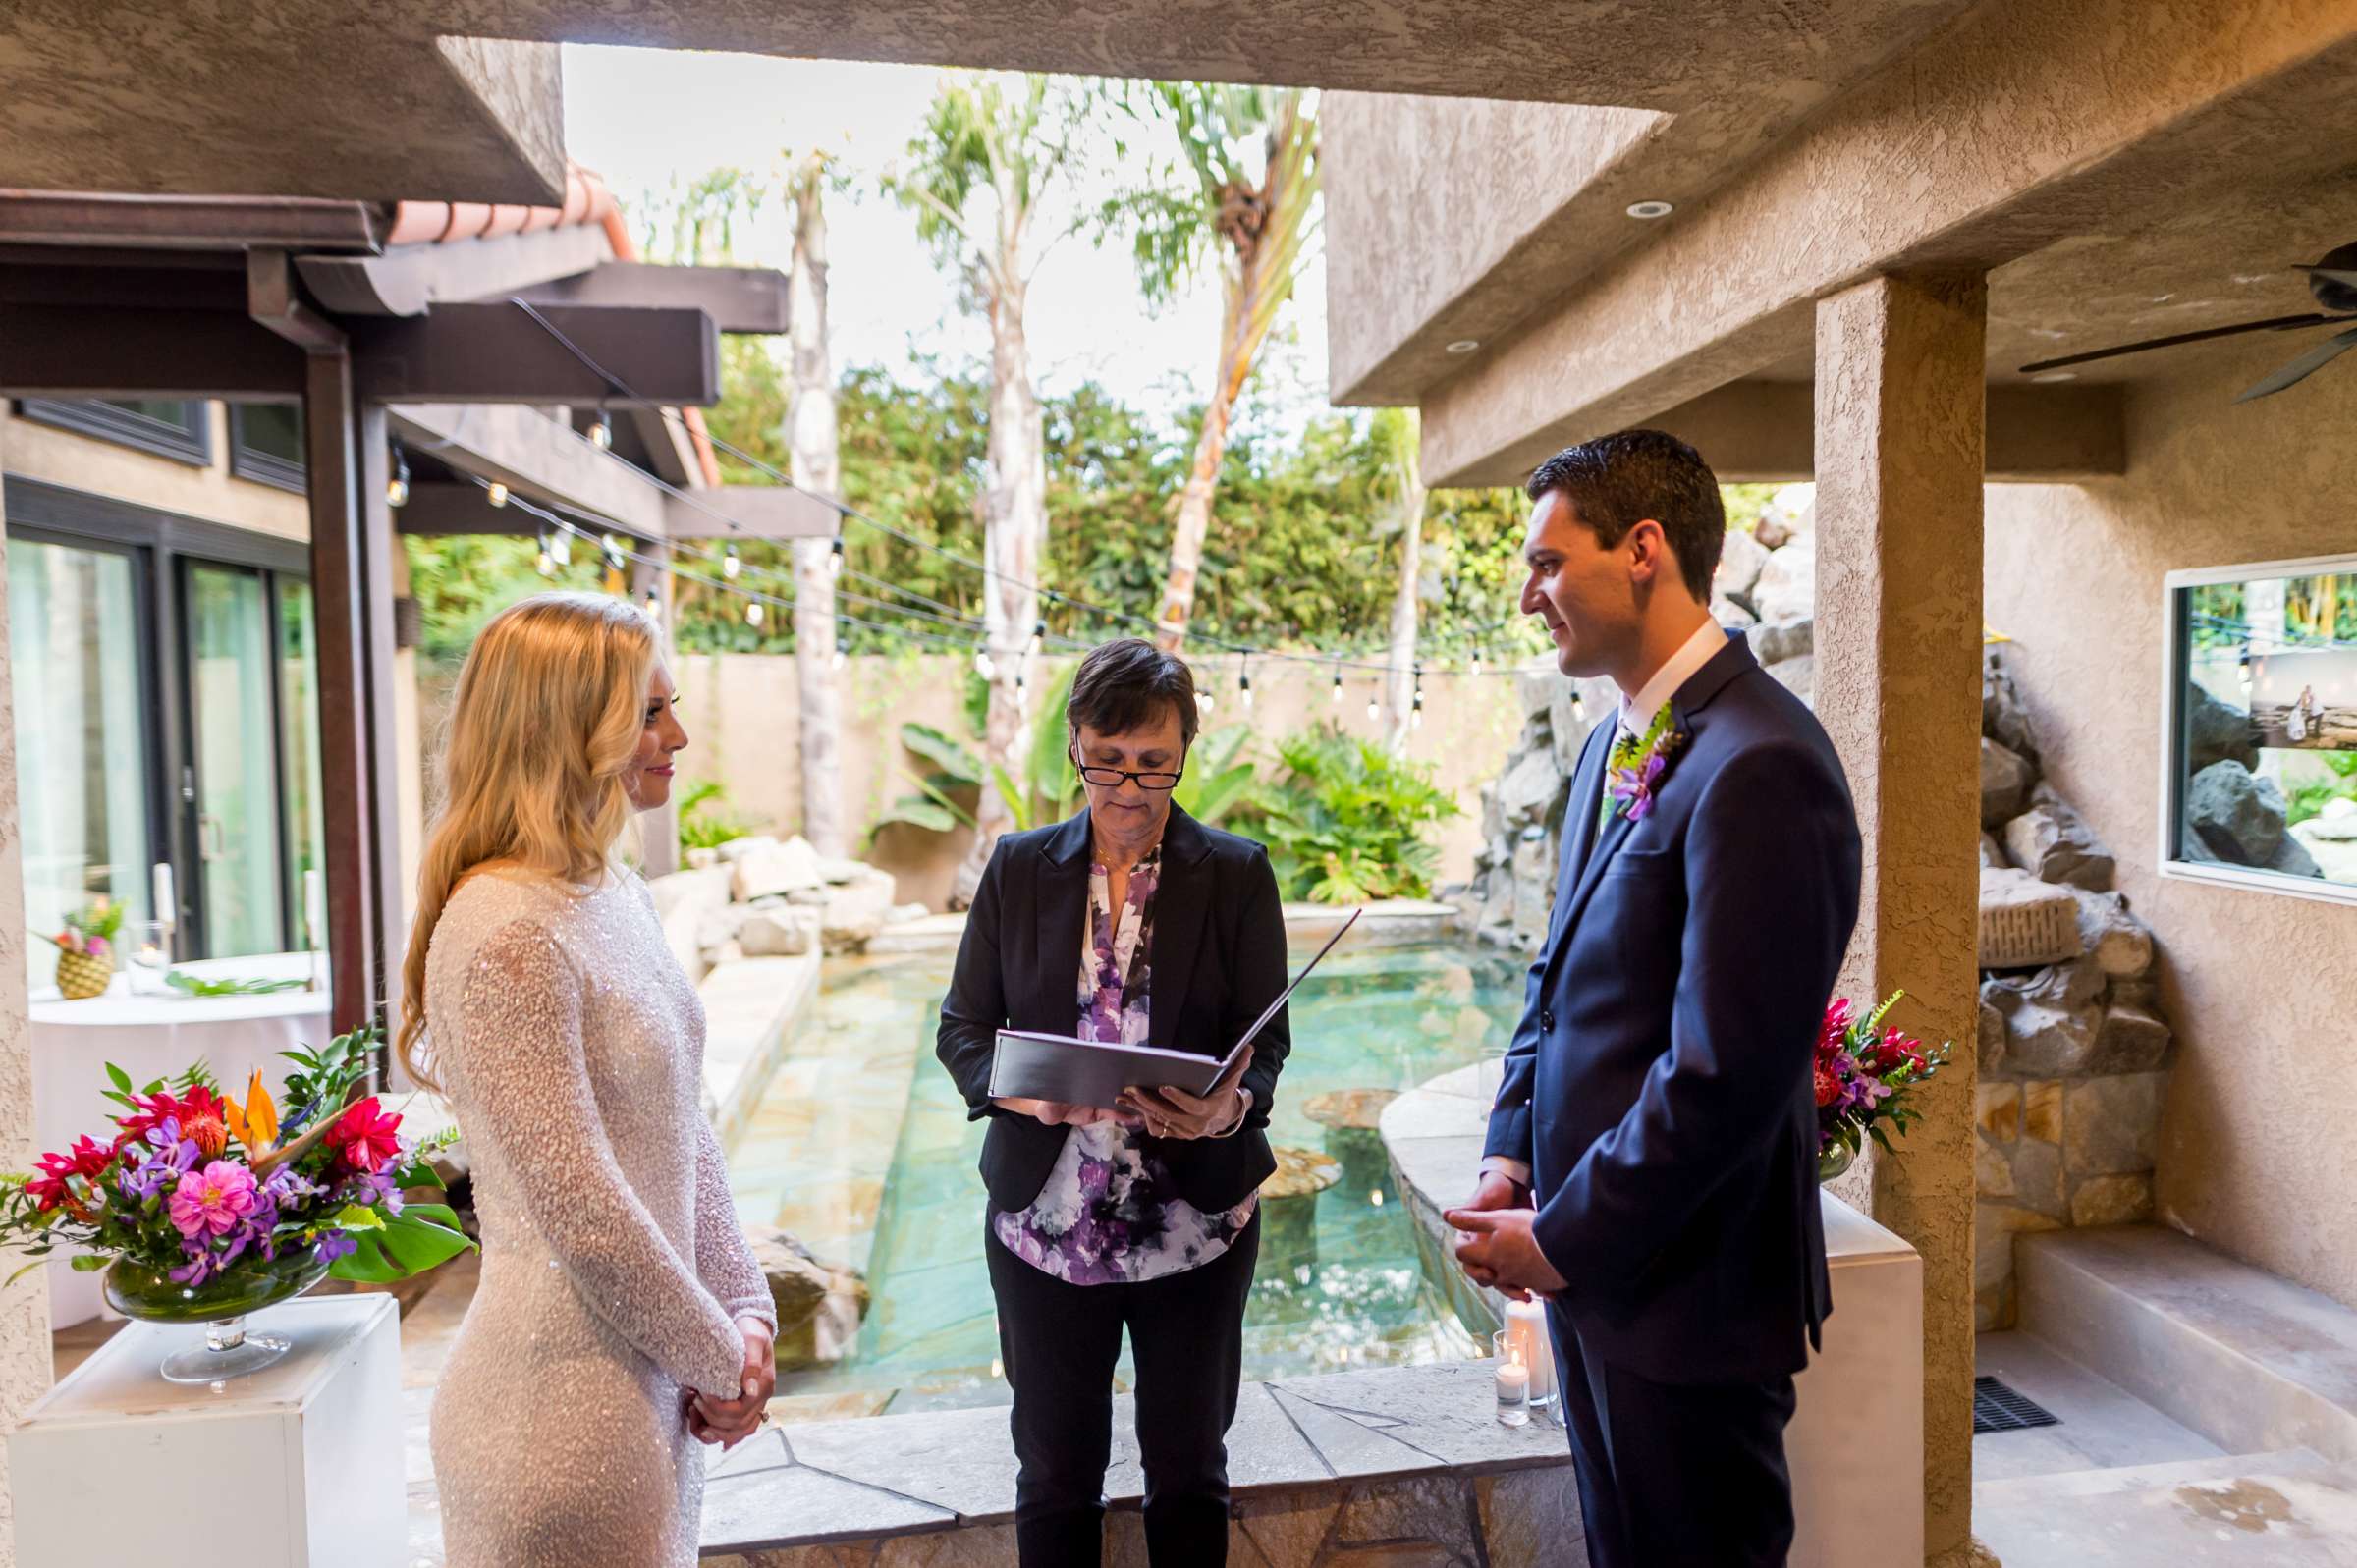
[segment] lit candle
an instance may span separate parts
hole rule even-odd
[[[176,907],[172,868],[170,862],[158,862],[153,865],[152,879],[153,918],[169,929],[176,925]]]
[[[1508,1300],[1506,1304],[1507,1329],[1515,1359],[1529,1370],[1529,1396],[1533,1401],[1546,1402],[1556,1394],[1553,1347],[1547,1325],[1544,1306],[1541,1302]]]
[[[1502,1424],[1511,1427],[1525,1426],[1528,1421],[1528,1401],[1529,1374],[1526,1368],[1508,1361],[1501,1364],[1496,1371],[1496,1395],[1498,1419]]]

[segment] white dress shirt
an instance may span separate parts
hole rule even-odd
[[[1714,620],[1706,620],[1668,659],[1634,695],[1622,692],[1617,711],[1618,735],[1642,737],[1657,713],[1698,671],[1728,644],[1727,631]],[[1491,1156],[1484,1159],[1480,1170],[1505,1174],[1520,1186],[1529,1187],[1532,1172],[1528,1162],[1502,1156]]]

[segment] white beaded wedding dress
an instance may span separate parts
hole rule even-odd
[[[586,892],[515,870],[477,872],[452,894],[430,940],[425,996],[430,1059],[466,1141],[483,1248],[480,1283],[432,1400],[431,1444],[449,1568],[688,1568],[695,1560],[705,1459],[684,1424],[684,1389],[736,1395],[743,1367],[740,1315],[775,1320],[770,1296],[736,1218],[717,1139],[699,1107],[705,1017],[694,990],[668,949],[645,883],[624,870]]]

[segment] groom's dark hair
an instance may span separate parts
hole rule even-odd
[[[1532,472],[1525,490],[1532,502],[1559,491],[1572,507],[1574,518],[1596,535],[1602,548],[1615,548],[1637,522],[1649,518],[1658,521],[1678,563],[1683,582],[1696,601],[1708,604],[1727,526],[1716,475],[1693,447],[1662,431],[1633,428],[1613,433],[1561,451]]]

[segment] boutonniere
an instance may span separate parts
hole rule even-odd
[[[1642,736],[1621,735],[1607,758],[1614,814],[1625,816],[1633,822],[1642,820],[1651,812],[1661,782],[1673,758],[1687,741],[1685,732],[1674,728],[1672,708],[1667,703],[1656,714]]]

